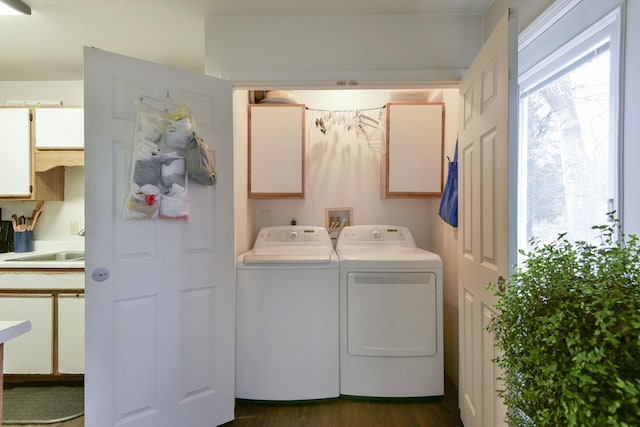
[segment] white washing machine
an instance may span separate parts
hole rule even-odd
[[[239,256],[237,262],[236,398],[267,400],[300,400],[339,397],[339,262],[327,232],[323,227],[294,226],[264,227],[258,234],[253,249]]]
[[[340,263],[340,390],[342,395],[381,397],[417,397],[440,396],[444,394],[443,339],[443,314],[442,261],[438,255],[416,247],[408,227],[380,225],[345,226],[338,238],[337,247]]]

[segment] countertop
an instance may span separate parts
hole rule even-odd
[[[34,243],[34,251],[17,253],[16,252],[0,253],[0,271],[3,269],[9,269],[13,270],[18,269],[32,270],[43,269],[84,269],[84,260],[76,261],[11,261],[11,259],[54,252],[69,251],[84,251],[84,240],[74,241],[40,241],[36,240]]]
[[[19,336],[31,330],[31,322],[27,320],[22,320],[20,321],[0,321],[0,344]]]

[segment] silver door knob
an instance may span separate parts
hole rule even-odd
[[[92,271],[91,275],[92,279],[96,282],[101,282],[106,281],[109,277],[110,273],[108,269],[104,268],[97,268]]]

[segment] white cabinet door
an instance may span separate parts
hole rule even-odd
[[[249,120],[249,186],[248,193],[250,198],[304,198],[304,130],[305,110],[304,105],[294,104],[250,105]]]
[[[31,331],[6,343],[4,353],[4,374],[51,374],[53,369],[52,356],[53,305],[51,296],[32,296],[27,297],[0,297],[0,320],[30,320],[33,327]]]
[[[7,197],[30,196],[31,190],[31,172],[30,113],[29,108],[0,108],[0,127],[2,131],[0,135],[0,156],[2,160],[2,167],[0,167],[0,195]]]
[[[35,108],[35,146],[39,149],[82,149],[84,146],[84,108]]]
[[[417,198],[438,196],[442,193],[444,130],[444,103],[388,103],[387,108],[387,146],[385,164],[385,189],[384,196],[391,198]]]
[[[60,295],[58,302],[58,372],[68,374],[77,374],[84,373],[84,363],[85,357],[84,344],[85,324],[84,295],[68,294],[70,295]]]

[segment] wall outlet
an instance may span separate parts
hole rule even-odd
[[[77,221],[74,221],[70,222],[70,234],[73,235],[77,235],[79,232],[79,224]]]

